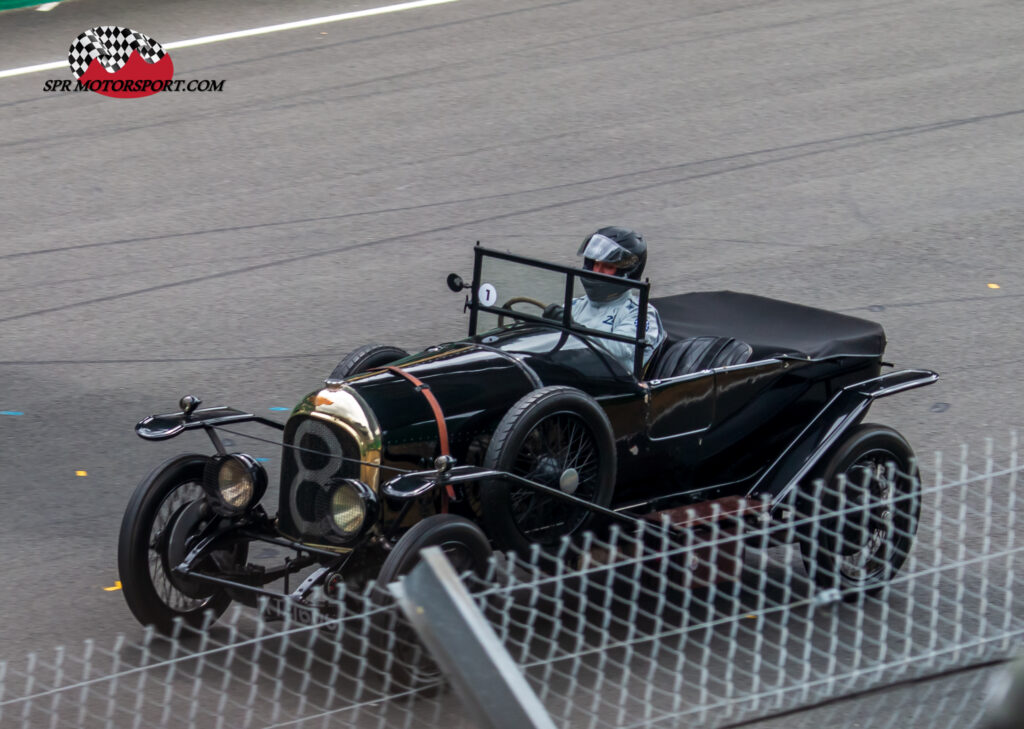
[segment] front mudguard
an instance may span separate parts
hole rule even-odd
[[[770,502],[773,514],[786,502],[795,488],[812,473],[821,461],[849,430],[861,421],[874,400],[907,390],[931,384],[938,380],[938,374],[929,370],[900,370],[846,386],[838,392],[783,451],[747,492],[749,497]]]
[[[282,431],[285,426],[278,422],[225,406],[214,407],[154,415],[145,418],[135,425],[135,430],[138,436],[147,440],[164,440],[174,437],[187,430],[203,428],[210,432],[215,426],[247,422],[257,422]]]

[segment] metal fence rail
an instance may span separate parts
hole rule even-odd
[[[787,726],[968,727],[978,722],[984,686],[996,663],[1019,653],[1024,643],[1024,595],[1014,575],[1024,546],[1016,534],[1016,492],[1020,469],[1015,441],[998,455],[991,441],[973,457],[964,449],[953,462],[940,458],[926,473],[920,495],[903,496],[884,486],[899,474],[873,473],[867,501],[849,484],[828,485],[811,499],[791,499],[788,519],[768,523],[755,514],[723,516],[678,531],[652,522],[631,533],[616,529],[555,550],[494,560],[488,580],[464,577],[473,600],[558,727],[594,728]],[[237,610],[203,633],[168,640],[145,633],[139,641],[121,638],[110,647],[91,642],[0,664],[0,727],[469,727],[455,694],[442,688],[402,612],[377,591],[345,597],[334,616],[315,626],[263,621],[253,610]],[[921,512],[915,543],[904,568],[874,597],[854,585],[816,585],[807,574],[819,569],[814,546],[879,530],[871,515],[902,508],[915,512],[920,498]],[[890,537],[904,525],[883,521]],[[801,555],[801,542],[812,557],[806,565]]]
[[[873,729],[902,729],[909,727],[935,729],[957,729],[975,726],[984,719],[985,702],[991,682],[1002,666],[981,665],[917,681],[905,681],[866,692],[838,698],[816,706],[799,707],[780,716],[765,720],[744,721],[726,725],[731,729],[755,726],[759,729],[820,729],[824,727],[869,727]]]
[[[400,619],[394,607],[372,607],[365,595],[347,599],[348,614],[330,621],[326,628],[295,624],[287,615],[282,622],[266,623],[252,610],[236,609],[209,631],[197,634],[184,629],[176,639],[166,639],[147,631],[139,644],[120,637],[110,649],[89,641],[77,652],[59,648],[51,654],[34,653],[25,660],[0,664],[0,727],[279,727],[302,726],[360,727],[433,727],[448,722],[445,714],[458,716],[457,707],[447,707],[427,689],[413,690],[393,677],[394,636],[386,634]]]
[[[545,560],[539,553],[509,576],[505,585],[484,590],[477,598],[518,663],[524,668],[552,713],[566,725],[598,727],[723,726],[751,716],[767,715],[894,681],[1009,656],[1020,647],[1024,633],[1024,595],[1015,586],[1015,561],[1022,548],[1014,533],[1018,468],[1015,448],[998,464],[991,443],[973,468],[965,450],[950,480],[940,459],[931,483],[922,489],[923,510],[916,545],[902,571],[874,598],[855,588],[819,589],[808,578],[797,545],[803,538],[815,542],[823,531],[840,532],[864,518],[864,506],[845,504],[831,528],[825,512],[801,513],[795,502],[791,521],[738,536],[731,517],[712,524],[709,547],[695,531],[674,539],[654,526],[638,536],[617,532],[582,549],[580,569],[565,568],[566,559]],[[740,540],[754,545],[754,556],[743,563],[732,559]],[[773,549],[773,542],[791,537],[794,542]]]

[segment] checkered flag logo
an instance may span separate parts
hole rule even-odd
[[[74,76],[80,79],[94,59],[98,59],[104,68],[111,73],[115,73],[125,66],[133,51],[138,51],[143,60],[151,64],[159,62],[166,54],[162,46],[152,38],[127,28],[114,26],[100,26],[86,31],[77,37],[69,49],[69,63]]]

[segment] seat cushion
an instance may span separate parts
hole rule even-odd
[[[688,338],[671,344],[658,358],[649,379],[667,379],[710,369],[744,363],[748,361],[752,353],[750,345],[737,339],[726,337],[703,336]]]

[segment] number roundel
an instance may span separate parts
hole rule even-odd
[[[497,302],[498,295],[495,286],[489,283],[483,283],[478,289],[478,301],[481,305],[488,306],[494,306]]]

